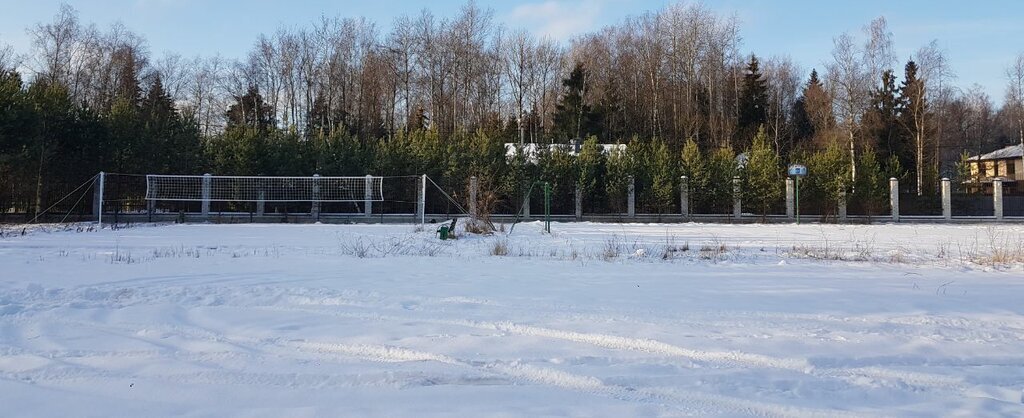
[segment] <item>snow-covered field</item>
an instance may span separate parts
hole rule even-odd
[[[7,230],[0,242],[0,415],[6,417],[75,416],[442,417],[635,416],[1024,416],[1024,227],[1017,225],[959,226],[913,225],[874,226],[554,224],[552,236],[533,223],[517,225],[513,233],[443,242],[432,237],[433,227],[354,225],[175,225],[96,231]]]

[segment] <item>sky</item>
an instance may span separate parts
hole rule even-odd
[[[806,70],[823,67],[830,59],[833,38],[846,31],[860,35],[861,28],[880,15],[886,17],[894,37],[898,73],[913,51],[935,39],[946,53],[958,87],[966,89],[977,83],[998,103],[1003,100],[1006,68],[1017,53],[1024,52],[1024,2],[1007,0],[978,1],[918,0],[889,1],[875,0],[840,1],[770,0],[704,0],[703,5],[723,16],[735,14],[741,22],[742,51],[763,57],[788,56]],[[219,54],[227,59],[244,57],[260,33],[272,33],[280,26],[303,27],[322,16],[366,17],[387,31],[396,15],[415,15],[425,8],[440,16],[455,16],[466,0],[405,1],[399,0],[63,0],[79,11],[81,21],[106,27],[118,21],[147,39],[150,50],[156,57],[171,51],[187,56]],[[656,10],[676,1],[660,0],[544,0],[524,1],[476,0],[480,7],[493,10],[496,22],[508,28],[524,28],[566,43],[574,36],[620,22],[626,17]],[[31,43],[25,29],[38,23],[51,21],[62,0],[0,0],[0,44],[12,44],[18,52],[27,52]]]

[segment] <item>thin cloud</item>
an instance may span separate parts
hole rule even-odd
[[[603,5],[597,1],[590,0],[574,1],[549,0],[541,3],[529,3],[520,5],[514,8],[509,16],[509,20],[517,24],[531,29],[537,36],[548,36],[555,40],[564,41],[580,33],[594,30]]]

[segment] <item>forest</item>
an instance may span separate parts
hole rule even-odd
[[[676,3],[561,42],[498,25],[493,12],[469,2],[454,16],[436,16],[428,10],[399,17],[385,27],[359,17],[325,17],[300,28],[279,28],[254,39],[248,55],[240,59],[151,53],[144,37],[119,24],[104,28],[80,20],[74,8],[64,4],[49,21],[28,26],[32,49],[20,52],[0,41],[0,213],[36,213],[100,171],[133,174],[308,175],[430,175],[457,193],[476,175],[496,206],[515,206],[529,185],[538,180],[551,182],[560,206],[568,205],[577,186],[593,211],[622,211],[626,178],[634,176],[642,208],[651,213],[671,213],[682,176],[687,176],[696,211],[728,210],[734,176],[742,179],[745,206],[760,214],[777,210],[788,163],[808,165],[807,196],[820,200],[826,212],[841,198],[866,212],[877,212],[886,203],[889,177],[899,178],[905,193],[924,197],[938,194],[940,177],[968,180],[965,157],[1024,141],[1024,54],[1006,58],[1006,90],[1000,106],[978,85],[958,86],[938,41],[919,46],[908,59],[896,60],[893,35],[884,16],[866,23],[860,31],[835,34],[829,62],[807,69],[786,56],[762,56],[744,49],[737,17],[717,14],[698,4]],[[536,159],[507,154],[505,144],[566,144],[542,150]],[[599,144],[627,144],[623,152],[603,153]]]

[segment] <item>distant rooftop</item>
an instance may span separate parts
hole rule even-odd
[[[996,160],[1016,158],[1021,158],[1024,154],[1024,147],[1020,144],[1010,146],[984,154],[980,156],[971,156],[970,160]]]

